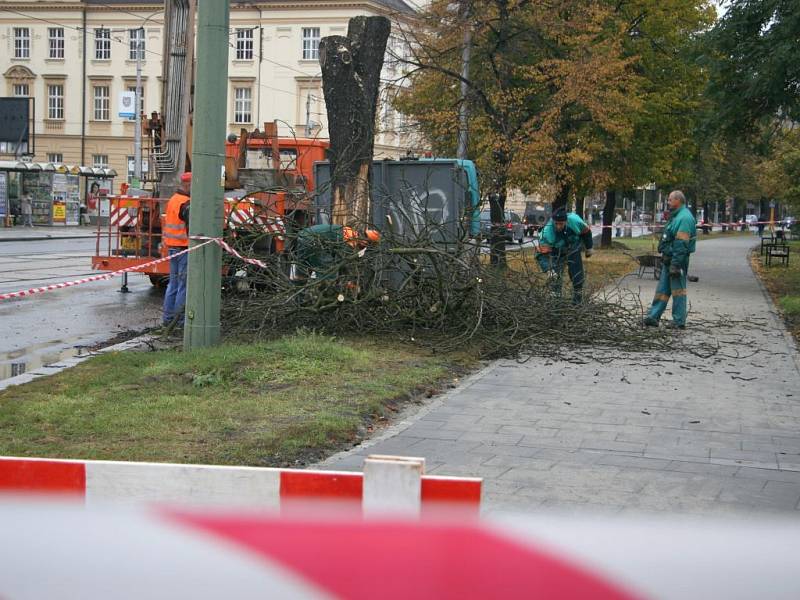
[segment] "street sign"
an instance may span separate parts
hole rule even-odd
[[[120,93],[119,100],[119,117],[124,118],[133,118],[136,116],[135,105],[135,92],[124,91]]]

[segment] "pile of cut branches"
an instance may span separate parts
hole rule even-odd
[[[362,227],[360,237],[345,239],[342,228],[321,226],[285,236],[285,252],[260,255],[264,268],[248,266],[230,258],[229,273],[236,273],[224,302],[223,321],[228,332],[267,337],[304,328],[331,334],[390,336],[418,343],[440,352],[469,347],[477,349],[483,356],[526,358],[535,355],[558,357],[580,350],[595,356],[605,348],[657,351],[672,346],[674,338],[666,332],[641,328],[642,308],[637,295],[621,289],[585,290],[584,303],[572,305],[570,283],[565,281],[563,295],[554,292],[537,265],[531,249],[522,252],[511,268],[501,269],[490,264],[487,247],[464,236],[454,237],[436,226],[385,228],[378,242],[368,240]],[[240,235],[231,241],[243,255],[254,255],[265,245],[259,235]]]

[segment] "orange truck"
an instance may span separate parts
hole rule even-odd
[[[248,135],[244,132],[240,138],[226,142],[226,187],[224,228],[228,233],[247,230],[265,234],[271,237],[270,251],[283,250],[282,234],[288,229],[301,228],[312,224],[313,204],[310,194],[313,190],[313,163],[326,158],[328,141],[260,136],[257,132]],[[98,224],[95,253],[92,259],[92,269],[102,271],[115,271],[143,265],[168,255],[167,247],[161,243],[161,233],[167,199],[145,196],[116,195],[108,197],[109,205],[108,223]],[[135,270],[148,276],[154,285],[163,282],[169,273],[169,262],[165,261]],[[248,192],[240,188],[242,184],[254,191]],[[126,290],[126,278],[122,288]]]

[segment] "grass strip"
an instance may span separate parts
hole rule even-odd
[[[0,455],[264,466],[294,466],[307,464],[360,441],[402,401],[417,393],[431,395],[441,383],[451,383],[455,372],[464,365],[451,357],[424,355],[419,349],[388,341],[336,339],[307,332],[271,341],[255,343],[231,343],[186,354],[177,350],[114,353],[98,356],[58,374],[0,392]]]

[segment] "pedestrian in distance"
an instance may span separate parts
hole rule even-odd
[[[32,203],[30,197],[26,195],[22,197],[20,207],[20,211],[23,217],[23,226],[33,227],[32,216]]]
[[[765,224],[768,219],[765,215],[761,214],[759,217],[757,225],[758,235],[759,237],[763,237],[763,233],[765,228]]]
[[[672,296],[672,321],[667,326],[684,330],[687,317],[687,276],[690,254],[695,253],[696,241],[696,220],[687,207],[684,194],[676,189],[668,197],[670,215],[658,246],[662,259],[661,274],[650,310],[644,320],[644,325],[657,327],[660,319],[666,308],[668,301]]]
[[[565,209],[560,208],[553,212],[552,217],[541,231],[538,252],[536,257],[540,267],[547,275],[551,289],[555,295],[561,296],[563,270],[566,265],[573,288],[573,304],[582,303],[585,277],[581,253],[583,248],[587,259],[593,254],[593,242],[591,230],[581,217],[574,213],[567,213]]]
[[[184,322],[184,310],[186,298],[186,286],[188,259],[188,253],[179,254],[188,248],[189,242],[189,234],[188,230],[191,186],[191,173],[183,173],[180,178],[181,183],[177,191],[168,199],[162,237],[162,242],[168,247],[170,270],[169,281],[165,295],[163,309],[163,324],[167,325],[177,318],[180,325]]]
[[[616,229],[616,238],[622,237],[622,228],[623,218],[621,213],[617,212],[613,222],[614,226]]]

